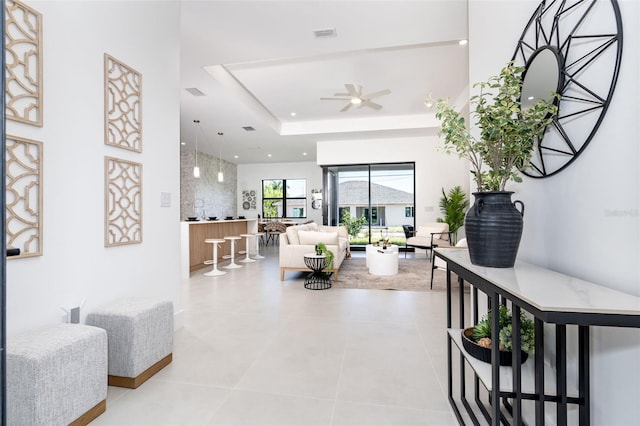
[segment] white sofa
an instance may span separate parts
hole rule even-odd
[[[334,280],[338,281],[338,271],[342,263],[346,257],[350,257],[350,250],[347,229],[345,226],[320,226],[316,223],[309,223],[307,224],[292,226],[288,227],[285,233],[280,234],[279,251],[280,277],[281,281],[284,281],[284,276],[286,271],[311,271],[304,263],[304,255],[310,253],[315,253],[315,244],[322,241],[330,251],[334,254],[333,267]]]

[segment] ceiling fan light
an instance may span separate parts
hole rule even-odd
[[[350,101],[352,104],[357,105],[361,103],[362,103],[362,99],[356,97],[352,97]]]

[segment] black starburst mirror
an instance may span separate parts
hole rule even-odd
[[[521,172],[536,179],[551,176],[569,166],[585,149],[596,133],[605,116],[617,82],[622,54],[622,25],[619,7],[616,0],[543,0],[533,14],[520,37],[512,60],[518,65],[525,65],[521,98],[523,108],[541,98],[551,100],[551,93],[556,92],[559,96],[555,101],[558,106],[558,113],[542,138],[536,141],[530,166]]]

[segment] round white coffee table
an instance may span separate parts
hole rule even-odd
[[[385,276],[392,275],[397,275],[398,271],[398,245],[389,245],[385,250],[382,246],[368,245],[366,247],[366,264],[369,269],[369,273],[373,275]]]

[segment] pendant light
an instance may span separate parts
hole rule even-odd
[[[223,182],[224,180],[224,178],[222,170],[221,151],[222,143],[222,138],[220,138],[219,151],[219,168],[218,177],[217,175],[218,182]],[[219,137],[220,136],[223,136],[223,132],[218,132]]]
[[[200,122],[200,120],[193,120],[196,126],[196,133],[195,154],[195,165],[193,170],[193,174],[195,178],[199,178],[200,176],[200,169],[198,166],[198,126]]]

